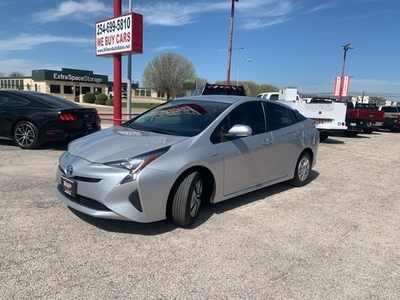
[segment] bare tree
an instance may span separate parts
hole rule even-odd
[[[251,81],[239,81],[239,85],[243,85],[245,90],[246,95],[254,97],[260,93],[267,92],[276,92],[280,89],[278,87],[268,84],[257,84]],[[218,81],[215,83],[220,84],[224,84],[227,82],[224,80],[222,81]]]
[[[273,85],[264,83],[262,84],[257,84],[251,81],[247,81],[243,83],[247,88],[246,91],[248,91],[248,95],[254,97],[261,93],[275,92],[279,91],[279,88]]]
[[[21,72],[15,71],[11,71],[13,72],[9,73],[9,77],[24,77],[24,76]]]
[[[196,87],[203,86],[205,86],[207,83],[207,79],[198,77],[196,79]]]
[[[184,80],[183,86],[185,90],[186,91],[190,91],[190,92],[194,90],[198,87],[201,87],[206,85],[207,84],[207,80],[203,78],[198,77],[196,78],[188,78]]]
[[[143,76],[142,80],[144,87],[159,91],[167,94],[167,101],[169,99],[185,93],[184,86],[184,81],[189,78],[195,78],[195,71],[192,63],[182,56],[175,53],[164,53],[154,58],[146,67],[143,72]]]

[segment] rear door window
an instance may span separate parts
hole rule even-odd
[[[298,122],[296,117],[291,109],[287,108],[284,106],[268,102],[267,105],[267,112],[269,128],[269,131],[273,131],[286,127],[290,126]]]

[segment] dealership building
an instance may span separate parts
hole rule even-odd
[[[82,102],[82,96],[89,92],[97,94],[102,93],[109,95],[113,88],[113,82],[109,81],[107,75],[94,74],[92,71],[66,68],[62,68],[61,70],[48,70],[46,69],[32,70],[31,77],[0,77],[0,88],[7,89],[16,89],[42,92],[52,94],[78,102]],[[134,82],[131,84],[134,97],[157,97],[164,98],[159,93],[138,87],[138,82]],[[127,83],[122,83],[122,87],[125,91],[127,87]]]

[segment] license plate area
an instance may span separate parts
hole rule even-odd
[[[74,180],[62,176],[61,179],[61,185],[62,191],[69,195],[73,197],[75,197],[77,189],[77,182]]]

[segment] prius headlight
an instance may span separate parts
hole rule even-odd
[[[145,160],[145,158],[131,158],[123,161],[117,162],[115,166],[119,165],[121,167],[125,168],[130,171],[137,169]]]
[[[106,166],[121,168],[129,171],[129,174],[122,180],[121,184],[136,180],[139,173],[149,164],[163,154],[169,150],[169,146],[161,149],[143,154],[142,155],[122,160],[105,163]]]

